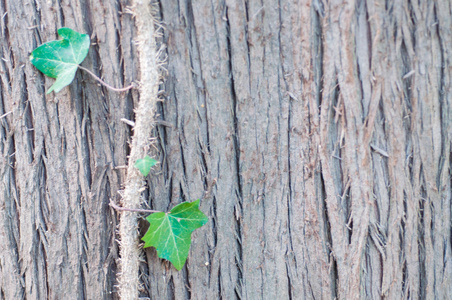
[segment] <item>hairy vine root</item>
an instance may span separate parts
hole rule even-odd
[[[141,195],[144,185],[144,179],[140,172],[133,166],[136,160],[145,156],[149,150],[151,133],[155,123],[156,106],[158,101],[158,93],[160,79],[159,70],[161,63],[156,43],[157,32],[156,27],[157,22],[154,17],[152,4],[147,0],[134,0],[129,12],[134,15],[137,29],[137,36],[136,40],[138,48],[141,78],[140,79],[140,97],[138,106],[135,111],[136,117],[127,172],[127,177],[122,202],[123,207],[140,207],[142,201]],[[138,299],[139,279],[138,281],[140,251],[138,245],[139,241],[137,217],[135,212],[125,211],[120,214],[119,228],[120,242],[120,252],[119,294],[122,299]]]

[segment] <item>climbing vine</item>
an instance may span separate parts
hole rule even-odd
[[[122,215],[120,224],[121,246],[121,258],[122,266],[120,284],[127,286],[128,282],[135,282],[138,275],[138,268],[131,268],[135,274],[125,275],[131,264],[137,267],[138,261],[136,253],[137,247],[135,238],[137,225],[136,216],[130,214],[136,212],[146,212],[151,213],[145,218],[149,223],[149,229],[143,237],[144,247],[155,247],[159,257],[170,261],[177,270],[181,270],[187,259],[191,241],[191,232],[207,223],[208,219],[199,209],[199,200],[191,202],[184,202],[176,206],[168,212],[162,212],[140,209],[128,208],[127,206],[138,206],[140,202],[143,180],[150,172],[151,168],[157,164],[156,160],[146,155],[148,144],[148,137],[153,127],[153,118],[148,117],[154,115],[156,97],[157,93],[152,93],[152,89],[158,89],[159,76],[155,70],[155,59],[153,60],[154,68],[147,76],[151,75],[153,86],[142,95],[137,112],[137,121],[135,126],[126,185],[123,202],[123,208],[112,202],[111,206],[119,211],[126,212]],[[31,63],[43,73],[48,76],[57,79],[47,92],[47,95],[53,91],[57,93],[72,82],[78,69],[84,70],[109,89],[119,92],[126,91],[133,88],[133,84],[124,88],[117,88],[110,86],[89,70],[80,65],[88,54],[90,43],[89,35],[79,33],[69,28],[59,28],[58,33],[62,39],[48,42],[35,49],[30,56]],[[122,294],[131,295],[123,288]],[[151,50],[149,55],[155,55],[155,44],[153,54]],[[151,101],[146,104],[146,96]],[[131,289],[138,284],[132,283]],[[123,265],[126,260],[127,268]],[[134,199],[128,202],[127,199]],[[142,72],[146,70],[142,67]]]

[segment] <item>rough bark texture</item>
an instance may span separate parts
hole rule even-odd
[[[56,30],[64,26],[90,34],[92,43],[88,56],[82,65],[100,75],[110,84],[121,87],[135,79],[133,34],[134,22],[129,14],[120,14],[126,3],[111,1],[55,1],[1,0],[0,5],[1,40],[0,45],[0,114],[13,112],[0,120],[1,155],[0,216],[0,299],[110,299],[114,292],[117,251],[115,239],[116,219],[108,205],[110,196],[115,199],[125,177],[125,168],[116,168],[126,165],[130,129],[119,119],[124,118],[132,119],[132,93],[112,93],[100,86],[88,74],[78,71],[74,82],[58,94],[44,95],[54,80],[46,78],[29,63],[28,54],[40,44],[57,38]]]
[[[146,250],[146,262],[140,265],[141,296],[153,299],[433,299],[447,299],[452,294],[451,185],[452,95],[451,85],[452,9],[451,1],[319,1],[164,1],[160,2],[160,17],[165,25],[164,36],[168,57],[165,101],[160,106],[160,117],[172,125],[156,127],[161,165],[150,175],[148,199],[152,209],[167,210],[176,204],[201,198],[201,209],[211,218],[208,224],[193,233],[193,242],[186,268],[178,273],[170,264],[157,258],[154,250]],[[48,88],[53,80],[45,78],[28,63],[28,53],[40,43],[55,38],[56,29],[63,25],[92,34],[96,43],[83,65],[105,75],[105,80],[120,86],[134,79],[133,21],[129,15],[117,13],[125,7],[126,1],[38,1],[0,0],[1,41],[0,46],[0,115],[12,112],[1,121],[0,299],[111,299],[116,269],[115,220],[107,205],[124,180],[125,171],[114,167],[126,164],[127,140],[131,133],[119,118],[130,118],[134,96],[113,94],[97,86],[86,74],[79,72],[74,83],[55,97],[44,95],[43,82]]]
[[[174,126],[159,131],[163,154],[163,175],[152,177],[150,198],[155,209],[166,209],[182,200],[202,199],[201,209],[209,213],[211,222],[196,232],[187,268],[178,273],[156,259],[154,251],[148,251],[148,270],[143,268],[151,299],[235,299],[381,299],[445,299],[452,294],[451,235],[450,220],[451,206],[450,153],[452,126],[450,50],[452,46],[450,1],[253,1],[226,1],[215,2],[162,1],[162,18],[166,24],[165,36],[169,55],[167,90],[168,96],[162,107],[162,116]]]

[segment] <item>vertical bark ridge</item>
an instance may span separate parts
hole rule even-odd
[[[44,299],[89,298],[113,298],[115,259],[114,229],[116,221],[108,211],[108,198],[112,196],[110,190],[117,191],[124,174],[114,168],[125,163],[126,156],[128,129],[118,120],[130,113],[130,105],[122,95],[103,95],[92,79],[78,72],[73,84],[58,94],[45,96],[45,91],[54,79],[47,79],[30,64],[28,58],[29,53],[41,43],[55,39],[57,28],[63,26],[96,36],[96,27],[90,26],[87,10],[101,6],[99,1],[82,2],[61,1],[53,3],[44,1],[4,1],[0,2],[2,39],[0,72],[2,108],[6,112],[13,112],[0,120],[2,124],[2,162],[1,166],[4,182],[1,188],[3,209],[0,214],[3,225],[0,238],[5,248],[1,255],[2,295],[7,299],[35,298]],[[101,41],[98,45],[104,52],[101,57],[94,57],[92,50],[83,64],[102,65],[102,61],[114,56],[117,46]],[[119,22],[115,16],[99,11],[95,20],[103,19],[108,23]],[[111,82],[117,73],[109,72],[105,74],[105,80]],[[107,61],[108,65],[117,69],[118,61]],[[107,40],[117,35],[113,32],[105,34]],[[133,61],[132,55],[123,60],[129,64]],[[124,23],[131,25],[133,20],[125,18]],[[129,72],[128,81],[136,75]],[[62,287],[60,282],[71,283]],[[130,40],[130,34],[124,40]]]
[[[169,75],[160,114],[168,126],[158,126],[155,131],[159,139],[161,166],[149,181],[149,203],[155,209],[166,210],[184,200],[201,199],[201,209],[212,218],[208,224],[193,234],[193,243],[185,270],[177,273],[170,264],[157,258],[154,250],[146,250],[147,262],[141,265],[142,296],[159,299],[348,299],[446,299],[451,293],[451,117],[451,4],[447,1],[376,0],[336,1],[206,1],[161,1],[160,16],[166,25],[163,38],[167,46]],[[85,64],[117,86],[136,77],[133,16],[116,12],[129,4],[125,1],[59,1],[53,11],[46,1],[0,0],[0,20],[2,40],[0,44],[0,115],[13,112],[0,119],[1,158],[0,237],[0,298],[112,298],[116,252],[113,245],[115,217],[105,213],[107,200],[115,195],[125,171],[114,167],[125,165],[130,130],[118,120],[123,117],[132,119],[132,106],[138,95],[130,92],[125,98],[101,89],[83,73],[78,73],[75,83],[56,96],[43,96],[51,82],[28,65],[28,53],[40,43],[56,38],[56,27],[63,25],[91,34],[95,43]],[[57,288],[62,279],[74,283],[65,290]]]

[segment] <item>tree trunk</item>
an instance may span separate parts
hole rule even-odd
[[[447,299],[452,293],[451,215],[452,67],[452,4],[448,1],[320,1],[179,1],[161,1],[158,13],[164,25],[163,38],[168,57],[164,99],[160,106],[156,131],[159,165],[150,174],[146,196],[152,209],[168,210],[180,202],[201,199],[201,208],[211,220],[192,234],[192,245],[186,266],[179,272],[158,257],[153,249],[143,251],[146,259],[140,266],[141,296],[158,299]],[[118,94],[103,89],[85,73],[78,71],[75,82],[58,94],[44,95],[53,80],[46,78],[28,62],[28,54],[39,44],[55,39],[56,28],[65,26],[90,35],[94,43],[83,65],[118,87],[137,79],[134,19],[126,13],[127,1],[52,1],[0,0],[0,84],[1,116],[0,255],[0,299],[116,299],[116,214],[108,206],[109,197],[119,202],[118,190],[123,186],[131,131],[120,119],[133,119],[132,110],[139,98],[137,91]]]
[[[29,61],[28,57],[32,50],[42,43],[57,39],[56,30],[64,26],[90,35],[93,44],[83,66],[94,71],[112,85],[123,86],[135,79],[133,34],[134,23],[130,15],[122,13],[126,4],[113,1],[56,1],[4,0],[0,3],[0,18],[1,26],[0,63],[1,115],[11,113],[1,119],[1,160],[0,261],[1,299],[111,299],[114,291],[117,251],[115,232],[117,220],[114,213],[108,206],[109,198],[116,198],[125,176],[126,160],[130,130],[120,119],[132,119],[133,93],[114,93],[103,88],[86,73],[78,70],[74,83],[57,94],[44,94],[55,80],[44,77]]]

